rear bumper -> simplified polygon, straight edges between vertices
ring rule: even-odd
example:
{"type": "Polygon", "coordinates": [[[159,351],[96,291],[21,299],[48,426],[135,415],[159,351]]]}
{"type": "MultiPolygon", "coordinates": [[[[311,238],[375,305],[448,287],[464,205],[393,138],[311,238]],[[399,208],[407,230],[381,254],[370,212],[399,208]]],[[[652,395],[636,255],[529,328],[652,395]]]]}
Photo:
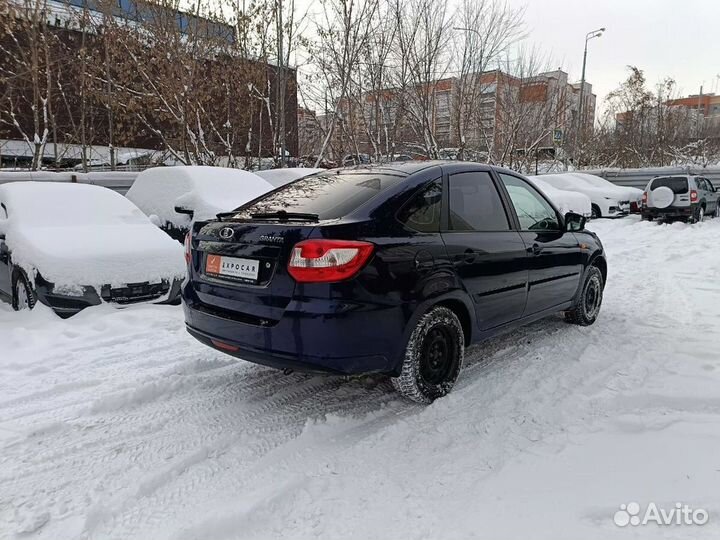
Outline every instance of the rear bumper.
{"type": "Polygon", "coordinates": [[[642,207],[642,217],[651,217],[655,218],[664,217],[668,218],[679,217],[685,217],[685,218],[693,216],[695,212],[695,205],[684,207],[671,207],[663,209],[648,207],[642,207]]]}
{"type": "Polygon", "coordinates": [[[199,341],[222,352],[247,361],[280,369],[341,374],[394,373],[397,367],[398,352],[401,348],[404,326],[401,308],[388,307],[353,306],[337,301],[314,299],[292,300],[279,321],[264,320],[253,323],[239,313],[237,317],[231,312],[222,312],[200,303],[191,286],[186,284],[183,295],[183,306],[187,331],[199,341]]]}

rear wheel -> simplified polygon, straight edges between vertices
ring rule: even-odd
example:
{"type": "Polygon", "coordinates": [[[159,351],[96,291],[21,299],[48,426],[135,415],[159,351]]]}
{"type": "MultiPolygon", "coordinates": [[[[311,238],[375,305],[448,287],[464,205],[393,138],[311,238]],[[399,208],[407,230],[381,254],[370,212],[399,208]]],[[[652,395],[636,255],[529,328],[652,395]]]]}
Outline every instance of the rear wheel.
{"type": "Polygon", "coordinates": [[[24,274],[20,272],[16,272],[13,282],[13,287],[12,306],[17,311],[29,309],[33,309],[36,303],[36,298],[33,290],[24,274]]]}
{"type": "Polygon", "coordinates": [[[464,357],[464,335],[460,321],[453,311],[444,307],[435,307],[423,316],[417,324],[408,342],[400,375],[391,379],[396,390],[405,397],[415,402],[427,404],[449,393],[458,377],[464,357]]]}
{"type": "Polygon", "coordinates": [[[690,220],[691,223],[696,223],[704,221],[705,214],[705,210],[703,206],[698,206],[695,211],[691,219],[690,220]]]}
{"type": "Polygon", "coordinates": [[[716,205],[715,211],[714,214],[714,218],[720,218],[720,200],[719,200],[716,205]]]}
{"type": "Polygon", "coordinates": [[[600,310],[603,294],[603,278],[602,273],[599,268],[595,266],[591,266],[588,270],[585,279],[583,283],[580,297],[576,305],[570,310],[565,313],[565,320],[570,323],[585,326],[593,324],[597,318],[600,310]]]}

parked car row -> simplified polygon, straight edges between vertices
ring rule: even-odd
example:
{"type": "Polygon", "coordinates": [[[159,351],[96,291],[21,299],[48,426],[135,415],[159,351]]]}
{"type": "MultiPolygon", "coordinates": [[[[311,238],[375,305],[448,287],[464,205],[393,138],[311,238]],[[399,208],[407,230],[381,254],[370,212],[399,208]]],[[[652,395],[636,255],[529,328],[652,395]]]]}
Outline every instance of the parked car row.
{"type": "Polygon", "coordinates": [[[412,400],[426,404],[451,391],[461,369],[465,346],[561,311],[569,323],[591,325],[599,315],[607,274],[605,252],[597,235],[584,229],[586,218],[624,215],[637,199],[644,219],[680,217],[695,222],[712,213],[720,218],[719,194],[707,179],[697,175],[659,177],[650,181],[645,191],[620,188],[591,175],[572,173],[529,178],[505,169],[475,163],[407,160],[383,165],[362,165],[339,169],[287,169],[255,173],[206,167],[155,168],[141,173],[125,197],[99,186],[18,181],[0,186],[0,292],[17,310],[43,303],[63,317],[97,304],[179,303],[182,296],[187,331],[204,344],[235,357],[282,369],[347,374],[388,374],[398,392],[412,400]]]}
{"type": "Polygon", "coordinates": [[[180,300],[180,285],[185,273],[182,251],[182,244],[193,220],[213,219],[216,214],[241,205],[295,179],[315,173],[318,169],[287,169],[254,173],[233,169],[195,166],[189,167],[155,167],[140,173],[125,197],[109,189],[85,184],[23,181],[0,185],[0,298],[10,302],[15,309],[33,308],[37,302],[47,305],[62,317],[70,316],[87,307],[105,302],[117,305],[152,302],[178,304],[180,300]]]}

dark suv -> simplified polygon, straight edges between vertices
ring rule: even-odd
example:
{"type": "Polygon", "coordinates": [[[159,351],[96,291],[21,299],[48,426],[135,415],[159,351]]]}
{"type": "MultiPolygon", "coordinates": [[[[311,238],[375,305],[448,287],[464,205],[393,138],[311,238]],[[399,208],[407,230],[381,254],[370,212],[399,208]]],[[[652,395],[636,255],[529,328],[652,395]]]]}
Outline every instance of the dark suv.
{"type": "Polygon", "coordinates": [[[409,162],[402,164],[334,170],[307,177],[277,189],[213,221],[196,223],[186,243],[189,277],[182,289],[187,330],[204,344],[246,360],[288,370],[318,371],[342,374],[383,373],[391,375],[394,387],[411,400],[428,403],[450,391],[460,371],[466,346],[562,310],[570,323],[589,325],[598,317],[606,275],[606,261],[601,243],[595,234],[584,230],[584,217],[570,213],[562,217],[552,203],[526,179],[511,171],[474,163],[409,162]]]}

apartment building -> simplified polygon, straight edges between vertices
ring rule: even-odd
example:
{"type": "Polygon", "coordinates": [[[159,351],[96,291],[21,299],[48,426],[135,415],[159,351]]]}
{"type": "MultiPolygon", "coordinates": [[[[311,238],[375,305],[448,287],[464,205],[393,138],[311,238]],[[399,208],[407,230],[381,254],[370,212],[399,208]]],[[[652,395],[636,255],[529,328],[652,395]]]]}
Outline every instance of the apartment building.
{"type": "MultiPolygon", "coordinates": [[[[560,142],[552,136],[559,129],[565,141],[577,128],[580,98],[580,85],[568,82],[568,74],[559,69],[530,77],[520,78],[498,70],[469,75],[463,78],[451,77],[441,79],[421,88],[387,89],[380,92],[370,92],[341,101],[332,143],[337,152],[361,152],[390,154],[386,145],[394,145],[395,153],[422,152],[426,131],[422,129],[427,123],[427,132],[432,133],[438,148],[447,150],[448,155],[461,146],[480,158],[490,153],[521,151],[531,148],[552,147],[560,142]]],[[[592,130],[595,118],[596,96],[592,91],[592,84],[585,82],[581,126],[586,131],[592,130]]]]}

